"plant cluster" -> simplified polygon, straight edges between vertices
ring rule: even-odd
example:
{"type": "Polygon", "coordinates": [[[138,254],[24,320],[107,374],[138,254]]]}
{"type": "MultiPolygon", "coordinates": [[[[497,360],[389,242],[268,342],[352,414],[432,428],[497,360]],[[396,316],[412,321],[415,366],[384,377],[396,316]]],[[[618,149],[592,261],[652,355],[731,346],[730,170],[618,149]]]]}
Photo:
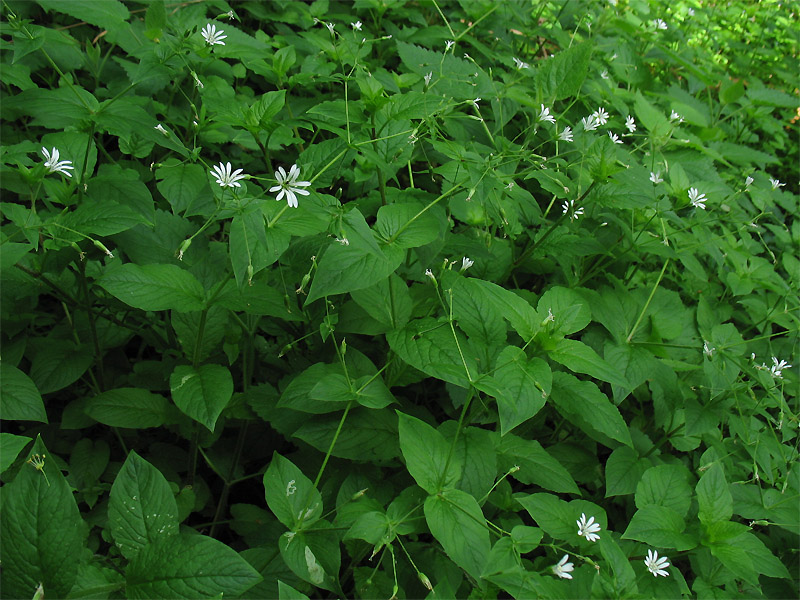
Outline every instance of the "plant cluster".
{"type": "Polygon", "coordinates": [[[5,0],[2,5],[0,190],[1,339],[0,527],[3,597],[13,598],[438,598],[797,597],[800,482],[798,419],[800,414],[798,158],[797,13],[785,4],[623,0],[297,2],[5,0]]]}

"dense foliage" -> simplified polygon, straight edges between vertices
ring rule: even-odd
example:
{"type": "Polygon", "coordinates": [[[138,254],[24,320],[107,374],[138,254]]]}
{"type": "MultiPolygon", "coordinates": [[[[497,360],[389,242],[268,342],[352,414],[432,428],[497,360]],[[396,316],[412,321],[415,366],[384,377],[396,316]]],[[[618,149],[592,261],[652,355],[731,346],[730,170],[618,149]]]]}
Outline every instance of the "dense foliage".
{"type": "Polygon", "coordinates": [[[616,1],[371,0],[298,2],[7,0],[2,3],[0,209],[2,346],[0,418],[2,596],[8,598],[391,598],[559,598],[798,597],[800,510],[798,334],[800,267],[797,14],[788,3],[616,1]]]}

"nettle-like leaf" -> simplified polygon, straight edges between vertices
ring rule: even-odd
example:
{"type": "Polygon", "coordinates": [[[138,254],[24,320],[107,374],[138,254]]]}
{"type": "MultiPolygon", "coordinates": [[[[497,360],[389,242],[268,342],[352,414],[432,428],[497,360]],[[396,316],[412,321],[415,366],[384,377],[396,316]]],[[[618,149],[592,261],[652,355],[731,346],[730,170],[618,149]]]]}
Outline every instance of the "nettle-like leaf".
{"type": "Polygon", "coordinates": [[[307,527],[314,524],[320,517],[323,511],[322,498],[319,491],[315,488],[310,480],[289,460],[279,454],[275,453],[263,478],[266,500],[269,507],[281,523],[295,532],[299,526],[307,527]]]}
{"type": "Polygon", "coordinates": [[[189,366],[177,366],[170,377],[170,389],[174,402],[182,412],[205,426],[209,431],[213,432],[218,418],[229,402],[234,391],[233,380],[230,372],[225,366],[210,364],[206,364],[196,368],[189,366]]]}
{"type": "Polygon", "coordinates": [[[434,495],[447,485],[451,485],[460,479],[462,464],[451,456],[450,445],[441,434],[429,425],[418,419],[402,413],[398,412],[400,446],[408,470],[419,486],[434,495]]]}
{"type": "Polygon", "coordinates": [[[0,379],[2,383],[0,390],[0,413],[6,420],[31,420],[47,423],[47,417],[44,405],[39,391],[31,378],[14,366],[4,363],[0,363],[0,379]]]}
{"type": "Polygon", "coordinates": [[[181,312],[201,310],[205,307],[205,293],[201,285],[191,273],[174,265],[168,264],[150,264],[141,266],[130,263],[109,268],[99,282],[100,286],[113,296],[125,303],[139,309],[149,311],[174,310],[181,312]]]}

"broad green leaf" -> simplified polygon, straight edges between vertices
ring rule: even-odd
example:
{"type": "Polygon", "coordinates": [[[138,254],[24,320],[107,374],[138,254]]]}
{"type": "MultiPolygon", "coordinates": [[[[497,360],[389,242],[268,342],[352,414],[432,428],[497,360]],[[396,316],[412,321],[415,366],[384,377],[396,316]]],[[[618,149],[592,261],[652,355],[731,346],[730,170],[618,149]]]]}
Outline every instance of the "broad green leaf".
{"type": "Polygon", "coordinates": [[[267,251],[267,244],[263,214],[256,206],[251,209],[234,217],[230,224],[229,243],[230,256],[237,282],[240,288],[252,284],[252,277],[268,266],[267,251]]]}
{"type": "Polygon", "coordinates": [[[620,446],[613,451],[607,460],[605,469],[606,487],[606,497],[633,494],[636,490],[644,473],[651,464],[648,460],[640,457],[637,451],[627,446],[620,446]]]}
{"type": "Polygon", "coordinates": [[[228,596],[236,597],[243,594],[263,578],[245,560],[229,547],[215,539],[197,534],[182,533],[177,535],[159,538],[147,545],[133,558],[126,570],[126,593],[128,598],[143,600],[158,598],[191,599],[228,596]]]}
{"type": "Polygon", "coordinates": [[[512,571],[521,563],[520,553],[515,546],[511,538],[504,536],[499,539],[492,547],[486,562],[482,575],[483,578],[499,573],[512,571]]]}
{"type": "Polygon", "coordinates": [[[268,130],[273,123],[273,119],[281,110],[284,107],[286,90],[270,91],[262,95],[251,105],[246,114],[246,124],[251,127],[260,127],[268,130]]]}
{"type": "Polygon", "coordinates": [[[479,353],[481,362],[488,366],[493,360],[496,353],[505,342],[507,333],[507,327],[503,320],[501,312],[481,293],[474,294],[474,285],[471,280],[463,277],[457,277],[454,282],[452,289],[452,296],[446,292],[448,300],[452,297],[452,308],[453,318],[457,321],[459,328],[469,337],[474,349],[479,353]]]}
{"type": "Polygon", "coordinates": [[[692,491],[688,482],[689,471],[681,465],[674,465],[670,464],[652,467],[645,471],[636,487],[635,503],[637,508],[641,509],[648,505],[654,505],[663,506],[671,509],[684,518],[691,504],[692,491]]]}
{"type": "Polygon", "coordinates": [[[354,386],[356,390],[356,399],[358,403],[367,408],[380,409],[385,407],[395,402],[395,399],[381,378],[365,375],[354,381],[354,386]]]}
{"type": "Polygon", "coordinates": [[[140,388],[118,388],[98,395],[88,400],[84,409],[85,413],[97,422],[114,427],[141,428],[160,427],[169,421],[170,409],[168,401],[162,396],[140,388]]]}
{"type": "Polygon", "coordinates": [[[630,391],[631,386],[620,369],[613,366],[603,359],[589,346],[577,340],[569,339],[561,339],[556,344],[555,348],[549,351],[548,356],[553,360],[565,366],[573,372],[586,374],[630,391]]]}
{"type": "MultiPolygon", "coordinates": [[[[476,498],[482,498],[488,495],[496,481],[497,473],[497,455],[495,449],[495,434],[480,427],[467,427],[462,429],[454,447],[451,462],[460,468],[460,477],[454,487],[470,494],[476,498]]],[[[451,445],[458,429],[458,423],[452,419],[441,424],[437,429],[451,445]]]]}
{"type": "Polygon", "coordinates": [[[455,337],[449,323],[430,318],[412,320],[404,329],[391,331],[385,335],[392,350],[398,354],[405,362],[429,375],[465,388],[469,387],[471,379],[477,376],[478,368],[474,357],[463,351],[467,346],[465,337],[456,332],[455,337]]]}
{"type": "Polygon", "coordinates": [[[267,504],[279,521],[295,532],[300,526],[307,527],[315,523],[320,517],[323,511],[322,498],[319,491],[314,487],[311,481],[289,460],[275,452],[268,468],[263,477],[263,482],[267,504]]]}
{"type": "MultiPolygon", "coordinates": [[[[570,507],[568,503],[551,494],[545,493],[537,493],[526,496],[519,496],[515,498],[531,516],[539,527],[555,539],[577,541],[577,535],[578,527],[576,522],[580,517],[580,513],[576,514],[570,507]]],[[[586,515],[587,519],[592,516],[598,521],[598,515],[586,515]]]]}
{"type": "Polygon", "coordinates": [[[101,566],[97,564],[102,560],[95,556],[95,562],[80,565],[75,583],[67,599],[92,598],[110,598],[114,593],[124,589],[125,585],[124,576],[117,570],[101,566]]]}
{"type": "Polygon", "coordinates": [[[750,557],[755,571],[768,577],[779,578],[792,579],[792,576],[784,564],[769,550],[761,539],[752,533],[746,532],[735,538],[731,542],[744,549],[750,557]]]}
{"type": "Polygon", "coordinates": [[[732,576],[746,581],[755,586],[758,586],[758,575],[753,565],[753,561],[744,547],[736,543],[736,538],[724,541],[725,542],[712,543],[708,547],[712,555],[720,561],[730,572],[732,576]]]}
{"type": "Polygon", "coordinates": [[[637,587],[636,574],[628,557],[622,550],[613,536],[609,535],[601,535],[597,542],[600,552],[604,558],[611,567],[614,573],[613,584],[616,592],[615,597],[629,597],[637,592],[637,587]]]}
{"type": "Polygon", "coordinates": [[[388,244],[393,244],[402,249],[414,248],[428,244],[438,238],[440,234],[440,227],[439,222],[431,212],[422,212],[424,208],[423,204],[418,202],[389,204],[381,207],[378,211],[375,232],[388,244]]]}
{"type": "Polygon", "coordinates": [[[88,529],[81,516],[69,484],[38,436],[29,455],[29,460],[40,459],[44,463],[41,471],[30,463],[23,465],[12,482],[6,483],[0,491],[2,506],[0,513],[0,536],[2,540],[2,568],[0,579],[4,598],[29,598],[41,582],[50,597],[65,598],[74,584],[87,538],[88,529]]]}
{"type": "Polygon", "coordinates": [[[553,373],[553,388],[551,398],[558,410],[589,435],[607,445],[611,444],[610,440],[615,440],[632,448],[633,444],[627,426],[618,409],[593,383],[579,380],[573,376],[562,372],[553,373]]]}
{"type": "Polygon", "coordinates": [[[549,105],[554,100],[560,100],[577,94],[587,73],[592,47],[590,42],[584,42],[572,46],[554,55],[551,59],[538,61],[535,74],[536,80],[536,88],[541,96],[541,101],[549,105]]]}
{"type": "Polygon", "coordinates": [[[230,313],[219,305],[212,305],[205,311],[182,312],[172,311],[170,317],[170,322],[183,351],[185,359],[193,362],[196,352],[198,361],[206,360],[214,351],[218,350],[226,335],[230,330],[229,318],[230,313]],[[204,325],[201,332],[200,325],[201,321],[204,325]],[[202,337],[198,341],[198,336],[202,337]]]}
{"type": "Polygon", "coordinates": [[[535,309],[521,297],[509,290],[490,282],[477,279],[469,278],[465,284],[466,288],[469,292],[494,306],[496,312],[504,317],[526,343],[531,340],[541,328],[541,318],[535,309]]]}
{"type": "MultiPolygon", "coordinates": [[[[27,420],[48,423],[47,416],[40,393],[33,381],[24,373],[10,364],[0,362],[0,405],[0,413],[4,420],[27,420]]],[[[57,360],[56,357],[51,357],[47,360],[57,360]]]]}
{"type": "Polygon", "coordinates": [[[699,512],[698,516],[701,522],[706,525],[729,520],[733,513],[733,500],[721,465],[716,462],[711,464],[701,477],[696,487],[697,498],[699,506],[699,512]]]}
{"type": "Polygon", "coordinates": [[[170,389],[174,402],[183,413],[202,424],[213,433],[218,418],[229,402],[233,393],[233,380],[230,372],[226,367],[214,364],[206,364],[196,368],[186,365],[176,367],[170,378],[170,389]]]}
{"type": "Polygon", "coordinates": [[[282,535],[278,542],[281,556],[286,564],[298,577],[318,587],[331,591],[335,589],[341,563],[340,542],[337,533],[329,531],[330,525],[327,521],[321,520],[316,523],[314,531],[287,532],[282,535]]]}
{"type": "Polygon", "coordinates": [[[488,529],[481,509],[474,497],[461,490],[446,488],[427,498],[424,505],[425,518],[433,536],[439,541],[447,554],[455,563],[478,581],[486,565],[491,547],[488,529]]]}
{"type": "Polygon", "coordinates": [[[140,266],[130,262],[107,270],[104,276],[99,281],[100,286],[124,303],[139,309],[147,311],[175,310],[179,312],[187,312],[201,310],[205,307],[205,293],[199,281],[189,272],[175,265],[165,264],[149,264],[140,266]]]}
{"type": "Polygon", "coordinates": [[[435,494],[448,485],[452,485],[459,480],[461,473],[461,465],[451,458],[449,466],[447,463],[450,452],[450,445],[436,429],[416,418],[402,413],[398,411],[400,448],[406,463],[406,468],[419,486],[426,490],[430,494],[435,494]]]}
{"type": "Polygon", "coordinates": [[[484,578],[508,593],[513,598],[565,598],[568,594],[566,584],[551,577],[542,576],[538,573],[527,570],[520,566],[510,570],[485,576],[484,578]]]}
{"type": "Polygon", "coordinates": [[[309,600],[309,597],[301,592],[300,592],[282,581],[278,580],[278,590],[279,594],[278,599],[281,600],[309,600]]]}
{"type": "Polygon", "coordinates": [[[354,291],[350,294],[354,301],[372,317],[378,321],[395,329],[400,329],[407,324],[412,312],[412,300],[406,283],[395,274],[391,274],[388,278],[384,279],[369,287],[354,291]]]}
{"type": "Polygon", "coordinates": [[[2,432],[0,435],[0,473],[3,472],[15,462],[20,453],[32,440],[28,437],[2,432]]]}
{"type": "Polygon", "coordinates": [[[359,516],[347,532],[343,539],[361,539],[379,548],[388,543],[394,539],[393,526],[394,525],[385,513],[381,511],[370,511],[359,516]]]}
{"type": "Polygon", "coordinates": [[[551,335],[558,335],[565,336],[580,331],[586,327],[591,320],[591,311],[586,300],[574,290],[556,286],[544,293],[537,304],[537,312],[542,315],[553,315],[551,335]]]}
{"type": "MultiPolygon", "coordinates": [[[[347,416],[346,426],[341,430],[331,452],[336,457],[360,461],[385,461],[392,460],[400,456],[400,450],[398,446],[397,419],[390,410],[376,410],[368,408],[353,408],[347,416]]],[[[305,419],[303,423],[291,436],[301,440],[324,453],[328,451],[341,421],[341,413],[332,413],[305,419]]]]}
{"type": "Polygon", "coordinates": [[[10,121],[22,115],[28,115],[34,118],[30,123],[50,129],[63,131],[66,127],[79,124],[81,121],[90,119],[91,111],[96,111],[100,105],[97,100],[92,94],[77,86],[61,87],[55,89],[31,89],[21,92],[13,97],[4,99],[3,108],[5,118],[10,121]]]}
{"type": "Polygon", "coordinates": [[[118,203],[108,198],[102,200],[86,199],[75,211],[68,213],[55,222],[86,235],[108,236],[122,232],[132,228],[141,223],[152,225],[147,219],[127,205],[118,203]]]}
{"type": "Polygon", "coordinates": [[[206,213],[208,208],[213,209],[212,195],[208,182],[209,175],[200,164],[180,163],[176,161],[166,163],[156,171],[157,183],[157,189],[166,198],[175,214],[182,213],[186,216],[206,213]]]}
{"type": "Polygon", "coordinates": [[[118,549],[130,561],[144,548],[160,539],[178,534],[178,510],[175,498],[166,479],[158,469],[140,457],[135,451],[131,451],[115,479],[111,489],[108,507],[108,520],[111,534],[118,549]]]}
{"type": "MultiPolygon", "coordinates": [[[[324,414],[345,408],[342,403],[328,399],[322,400],[313,398],[311,394],[312,390],[317,387],[320,381],[332,374],[343,378],[342,369],[337,365],[332,365],[321,363],[316,363],[294,377],[284,390],[278,404],[278,408],[288,408],[292,410],[315,414],[324,414]]],[[[319,391],[324,392],[324,388],[319,391]]]]}
{"type": "Polygon", "coordinates": [[[633,516],[624,534],[622,535],[623,539],[633,539],[657,548],[674,548],[680,551],[690,550],[698,545],[698,541],[688,534],[684,534],[685,524],[682,516],[670,508],[651,504],[639,509],[633,516]]]}
{"type": "Polygon", "coordinates": [[[106,0],[99,2],[92,0],[71,0],[67,2],[61,2],[57,0],[39,0],[39,4],[46,10],[66,14],[80,21],[84,21],[106,29],[112,29],[117,26],[123,26],[129,17],[129,12],[123,3],[117,0],[106,0]]]}
{"type": "MultiPolygon", "coordinates": [[[[90,367],[94,359],[93,354],[87,345],[76,346],[71,340],[50,340],[39,348],[33,358],[30,371],[30,377],[38,390],[42,394],[47,394],[65,388],[79,379],[90,367]]],[[[18,387],[14,387],[12,393],[16,390],[25,398],[28,405],[35,403],[29,387],[24,391],[18,387]]]]}
{"type": "Polygon", "coordinates": [[[500,441],[498,449],[503,470],[517,465],[520,469],[510,476],[527,485],[535,484],[543,488],[556,492],[579,494],[579,489],[569,472],[541,446],[538,441],[525,439],[508,433],[500,441]]]}
{"type": "Polygon", "coordinates": [[[505,435],[517,426],[534,416],[544,405],[551,390],[552,374],[549,365],[543,360],[539,358],[528,359],[523,350],[514,346],[507,346],[497,357],[497,367],[494,373],[494,380],[503,392],[502,396],[498,399],[498,409],[501,425],[501,435],[505,435]]]}
{"type": "Polygon", "coordinates": [[[516,549],[522,554],[530,552],[538,547],[543,537],[543,533],[541,529],[534,527],[518,525],[511,530],[511,538],[516,549]]]}

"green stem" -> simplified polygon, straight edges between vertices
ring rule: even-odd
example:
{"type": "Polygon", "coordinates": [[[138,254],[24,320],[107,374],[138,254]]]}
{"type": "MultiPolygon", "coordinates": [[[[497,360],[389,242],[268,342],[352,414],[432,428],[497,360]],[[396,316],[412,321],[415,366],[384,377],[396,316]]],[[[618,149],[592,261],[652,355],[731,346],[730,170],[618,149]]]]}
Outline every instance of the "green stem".
{"type": "Polygon", "coordinates": [[[199,323],[194,347],[192,360],[193,368],[196,369],[199,367],[201,347],[203,339],[207,316],[208,308],[202,310],[199,323]]]}
{"type": "Polygon", "coordinates": [[[651,302],[669,263],[670,259],[668,258],[665,262],[654,286],[632,329],[626,339],[626,343],[630,343],[630,342],[642,320],[651,302]]]}

